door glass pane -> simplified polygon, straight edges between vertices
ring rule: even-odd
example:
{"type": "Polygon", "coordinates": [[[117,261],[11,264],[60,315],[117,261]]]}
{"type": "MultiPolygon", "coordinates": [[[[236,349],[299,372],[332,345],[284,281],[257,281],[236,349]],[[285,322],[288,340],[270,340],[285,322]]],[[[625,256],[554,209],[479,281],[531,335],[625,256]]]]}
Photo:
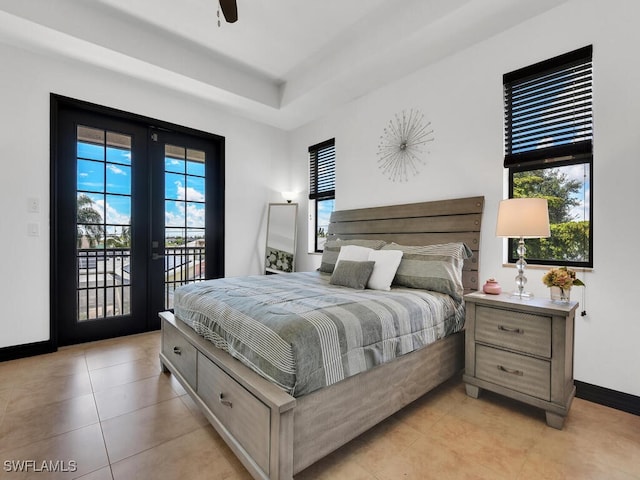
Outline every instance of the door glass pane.
{"type": "Polygon", "coordinates": [[[117,193],[131,196],[131,167],[117,164],[108,163],[106,171],[106,191],[109,193],[117,193]]]}
{"type": "Polygon", "coordinates": [[[88,160],[78,159],[77,164],[77,177],[78,189],[94,192],[102,192],[104,188],[103,162],[100,162],[88,160]]]}
{"type": "Polygon", "coordinates": [[[204,177],[189,176],[187,177],[186,194],[186,200],[204,202],[205,198],[205,186],[204,177]]]}
{"type": "Polygon", "coordinates": [[[205,152],[172,145],[165,145],[165,309],[173,308],[173,292],[178,286],[205,278],[205,238],[204,234],[205,220],[205,152]]]}
{"type": "Polygon", "coordinates": [[[185,202],[172,200],[165,200],[165,227],[185,227],[185,202]]]}
{"type": "Polygon", "coordinates": [[[107,195],[104,197],[106,197],[105,211],[106,209],[106,220],[108,224],[123,225],[130,225],[131,221],[131,195],[107,195]]]}
{"type": "Polygon", "coordinates": [[[205,207],[204,203],[190,202],[186,202],[186,211],[187,227],[205,228],[205,207]]]}
{"type": "Polygon", "coordinates": [[[77,126],[77,191],[76,195],[77,243],[77,321],[84,321],[128,314],[131,310],[130,288],[131,200],[131,136],[84,126],[77,126]]]}

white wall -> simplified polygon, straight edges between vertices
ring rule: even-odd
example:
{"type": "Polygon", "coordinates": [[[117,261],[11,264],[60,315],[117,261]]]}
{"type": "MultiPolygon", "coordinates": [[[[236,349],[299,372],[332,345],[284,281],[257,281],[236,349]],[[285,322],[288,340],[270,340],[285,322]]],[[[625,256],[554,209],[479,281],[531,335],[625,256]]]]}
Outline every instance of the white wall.
{"type": "MultiPolygon", "coordinates": [[[[640,356],[637,344],[640,337],[640,321],[633,304],[640,289],[634,277],[640,266],[635,246],[639,234],[636,193],[640,164],[637,160],[640,143],[640,63],[636,61],[640,35],[637,25],[640,3],[633,0],[575,0],[383,88],[293,132],[289,143],[298,190],[304,190],[307,180],[308,146],[335,136],[337,168],[336,207],[342,209],[433,200],[463,196],[484,195],[486,203],[482,227],[480,272],[481,280],[494,275],[508,290],[514,285],[515,269],[503,267],[503,241],[494,236],[498,202],[506,192],[506,176],[502,167],[503,145],[502,74],[589,44],[594,46],[594,177],[593,181],[594,269],[582,275],[587,289],[576,288],[573,295],[588,315],[576,317],[575,356],[575,379],[640,396],[640,356]],[[433,124],[435,140],[425,166],[419,176],[404,183],[392,183],[378,171],[376,151],[382,130],[394,113],[419,108],[433,124]]],[[[529,269],[529,286],[537,296],[546,297],[549,293],[540,280],[545,269],[529,269]]],[[[303,255],[298,257],[298,270],[309,270],[319,266],[319,255],[303,255]]],[[[297,251],[304,252],[307,246],[306,229],[302,228],[297,251]]],[[[304,223],[308,214],[305,201],[301,201],[300,221],[304,223]]]]}
{"type": "Polygon", "coordinates": [[[3,311],[0,321],[0,347],[49,340],[49,124],[50,96],[51,92],[221,135],[226,138],[226,232],[225,271],[227,276],[257,274],[263,271],[266,205],[271,200],[281,201],[275,191],[287,190],[289,176],[286,159],[286,132],[233,116],[201,101],[96,68],[44,56],[1,44],[2,73],[0,77],[0,202],[0,272],[0,301],[3,311]],[[38,198],[41,204],[40,213],[27,213],[28,198],[38,198]],[[27,237],[27,223],[40,223],[40,237],[27,237]]]}

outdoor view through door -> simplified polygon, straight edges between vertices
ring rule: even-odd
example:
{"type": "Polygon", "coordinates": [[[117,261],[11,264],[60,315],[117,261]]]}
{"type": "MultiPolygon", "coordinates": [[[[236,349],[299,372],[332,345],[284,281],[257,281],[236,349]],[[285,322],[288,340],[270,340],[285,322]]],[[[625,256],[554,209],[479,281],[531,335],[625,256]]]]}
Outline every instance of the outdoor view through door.
{"type": "Polygon", "coordinates": [[[83,321],[131,313],[130,277],[131,239],[131,195],[132,191],[131,174],[131,136],[80,125],[77,128],[77,205],[76,209],[77,223],[77,321],[83,321]]]}
{"type": "Polygon", "coordinates": [[[173,291],[180,285],[205,278],[205,163],[205,152],[198,150],[167,144],[165,148],[165,216],[164,309],[173,309],[173,291]]]}
{"type": "Polygon", "coordinates": [[[142,119],[100,107],[85,109],[75,101],[64,99],[57,106],[56,143],[52,164],[52,331],[57,331],[58,343],[63,345],[152,330],[159,327],[158,311],[173,308],[173,292],[179,285],[222,276],[224,271],[224,185],[223,138],[162,123],[152,125],[150,119],[142,119]]]}

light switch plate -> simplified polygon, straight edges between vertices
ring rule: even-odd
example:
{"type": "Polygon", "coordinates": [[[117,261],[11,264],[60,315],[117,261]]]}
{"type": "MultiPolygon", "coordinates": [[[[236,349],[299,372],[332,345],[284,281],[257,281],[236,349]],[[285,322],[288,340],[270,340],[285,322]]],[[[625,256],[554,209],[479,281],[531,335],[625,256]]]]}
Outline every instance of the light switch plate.
{"type": "Polygon", "coordinates": [[[37,198],[32,197],[28,199],[28,212],[31,213],[39,213],[40,209],[40,200],[37,198]]]}
{"type": "Polygon", "coordinates": [[[34,237],[38,237],[39,235],[39,223],[29,223],[28,226],[28,235],[34,237]]]}

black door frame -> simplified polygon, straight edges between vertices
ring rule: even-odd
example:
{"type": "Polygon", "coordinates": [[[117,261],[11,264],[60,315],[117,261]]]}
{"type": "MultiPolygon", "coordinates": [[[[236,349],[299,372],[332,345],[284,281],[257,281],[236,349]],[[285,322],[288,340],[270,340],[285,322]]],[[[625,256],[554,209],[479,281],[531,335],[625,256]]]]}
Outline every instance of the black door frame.
{"type": "MultiPolygon", "coordinates": [[[[224,276],[225,171],[225,137],[147,117],[51,93],[50,98],[50,280],[50,344],[53,350],[57,349],[59,342],[59,329],[61,304],[57,279],[57,269],[53,267],[61,245],[57,219],[58,203],[58,195],[61,182],[57,156],[59,151],[58,138],[61,112],[71,110],[95,114],[134,124],[149,131],[175,132],[211,142],[214,147],[215,162],[210,162],[206,166],[206,175],[217,178],[219,187],[213,191],[209,189],[205,192],[207,206],[206,221],[210,222],[217,217],[221,222],[207,234],[207,247],[206,278],[216,278],[224,276]]],[[[146,331],[156,330],[160,327],[159,319],[152,315],[146,321],[146,331]]],[[[147,245],[151,245],[151,239],[147,239],[147,245]]],[[[148,303],[152,300],[148,298],[148,303]]]]}

